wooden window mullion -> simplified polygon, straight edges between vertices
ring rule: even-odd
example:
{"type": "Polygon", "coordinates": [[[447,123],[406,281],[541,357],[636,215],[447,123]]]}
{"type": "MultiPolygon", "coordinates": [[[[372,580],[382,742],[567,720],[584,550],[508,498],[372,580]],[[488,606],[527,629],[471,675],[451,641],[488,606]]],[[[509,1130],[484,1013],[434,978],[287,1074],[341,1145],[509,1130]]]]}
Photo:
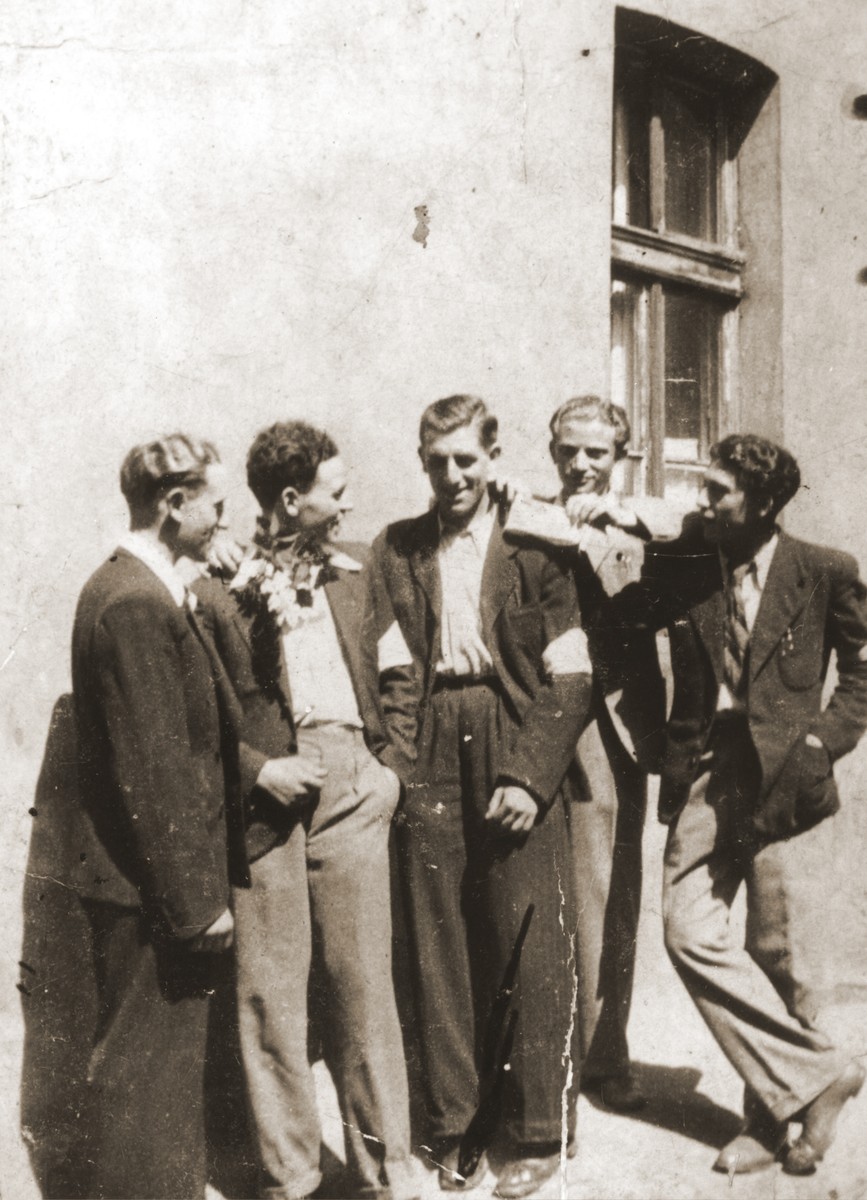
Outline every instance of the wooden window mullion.
{"type": "Polygon", "coordinates": [[[649,289],[648,376],[649,451],[647,466],[647,484],[649,495],[664,496],[665,480],[664,448],[665,444],[665,302],[662,284],[656,281],[649,289]]]}
{"type": "Polygon", "coordinates": [[[665,192],[666,188],[665,169],[665,139],[663,123],[663,102],[662,89],[655,81],[649,88],[650,106],[649,147],[649,211],[651,229],[659,233],[665,233],[665,192]]]}

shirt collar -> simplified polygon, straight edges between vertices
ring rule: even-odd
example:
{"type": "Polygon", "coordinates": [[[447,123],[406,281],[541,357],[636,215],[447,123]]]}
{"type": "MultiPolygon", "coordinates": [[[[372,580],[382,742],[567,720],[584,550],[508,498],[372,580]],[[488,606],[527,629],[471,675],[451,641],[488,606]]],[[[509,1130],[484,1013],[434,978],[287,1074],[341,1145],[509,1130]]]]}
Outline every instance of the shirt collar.
{"type": "Polygon", "coordinates": [[[129,531],[119,542],[119,546],[137,558],[152,571],[168,590],[177,606],[183,607],[187,593],[187,588],[170,557],[168,551],[164,551],[150,538],[137,531],[129,531]]]}
{"type": "MultiPolygon", "coordinates": [[[[761,546],[753,557],[744,567],[743,577],[753,572],[759,592],[763,591],[765,586],[770,568],[779,540],[779,532],[775,531],[771,538],[761,546]]],[[[731,579],[734,574],[723,556],[721,555],[725,577],[731,579]]]]}
{"type": "Polygon", "coordinates": [[[438,513],[437,517],[440,543],[446,543],[451,542],[462,536],[469,535],[478,549],[485,549],[490,536],[496,514],[496,508],[486,492],[483,496],[478,508],[467,525],[458,529],[445,525],[438,513]]]}
{"type": "Polygon", "coordinates": [[[763,590],[767,579],[773,557],[779,541],[779,535],[775,532],[771,539],[761,547],[754,558],[756,577],[759,589],[763,590]]]}

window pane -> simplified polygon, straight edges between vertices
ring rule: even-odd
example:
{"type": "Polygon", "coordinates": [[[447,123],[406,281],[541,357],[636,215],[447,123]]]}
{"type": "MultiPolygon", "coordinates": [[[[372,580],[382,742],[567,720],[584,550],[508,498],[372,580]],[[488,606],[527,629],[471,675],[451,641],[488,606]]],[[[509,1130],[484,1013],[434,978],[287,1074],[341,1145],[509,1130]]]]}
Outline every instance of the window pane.
{"type": "Polygon", "coordinates": [[[688,481],[691,473],[668,469],[673,464],[693,464],[705,461],[709,447],[717,434],[719,344],[722,312],[717,304],[699,294],[683,290],[665,289],[664,294],[664,457],[666,465],[666,481],[688,481]]]}
{"type": "Polygon", "coordinates": [[[660,86],[660,103],[664,142],[665,194],[665,226],[668,233],[679,233],[710,241],[715,240],[717,233],[716,197],[717,189],[716,117],[713,104],[704,95],[685,86],[667,81],[660,86]]]}
{"type": "Polygon", "coordinates": [[[611,400],[626,411],[631,426],[630,452],[620,465],[619,485],[626,494],[642,494],[645,489],[646,464],[644,456],[647,424],[646,413],[641,412],[642,402],[638,381],[642,348],[647,339],[644,327],[645,292],[635,283],[615,278],[612,282],[611,297],[611,400]]]}
{"type": "Polygon", "coordinates": [[[619,279],[613,279],[611,294],[611,400],[623,408],[632,418],[633,400],[633,376],[635,355],[636,311],[637,289],[635,285],[619,279]]]}
{"type": "Polygon", "coordinates": [[[615,223],[643,228],[650,228],[649,139],[649,111],[642,75],[624,67],[624,77],[619,80],[615,92],[613,166],[613,219],[615,223]]]}

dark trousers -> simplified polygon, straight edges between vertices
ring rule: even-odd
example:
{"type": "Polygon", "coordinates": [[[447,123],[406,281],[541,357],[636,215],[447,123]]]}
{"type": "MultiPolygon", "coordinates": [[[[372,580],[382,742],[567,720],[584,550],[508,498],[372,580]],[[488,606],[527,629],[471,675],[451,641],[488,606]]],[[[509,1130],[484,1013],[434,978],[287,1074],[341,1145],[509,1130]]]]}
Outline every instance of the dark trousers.
{"type": "Polygon", "coordinates": [[[480,683],[435,689],[422,731],[415,783],[410,786],[400,827],[399,850],[405,894],[431,1133],[440,1144],[456,1141],[466,1132],[485,1087],[481,1048],[491,1036],[489,1017],[529,904],[535,908],[520,960],[510,1009],[518,1014],[504,1112],[506,1133],[518,1147],[560,1142],[574,991],[574,910],[564,801],[558,796],[539,824],[524,839],[498,833],[483,818],[495,786],[499,759],[514,726],[507,718],[497,686],[480,683]]]}
{"type": "Polygon", "coordinates": [[[107,904],[83,901],[90,925],[99,999],[98,1027],[88,1073],[88,1114],[93,1172],[90,1194],[99,1200],[154,1200],[204,1197],[206,1166],[203,1093],[210,991],[221,956],[191,953],[181,945],[159,945],[149,938],[140,911],[107,904]]]}

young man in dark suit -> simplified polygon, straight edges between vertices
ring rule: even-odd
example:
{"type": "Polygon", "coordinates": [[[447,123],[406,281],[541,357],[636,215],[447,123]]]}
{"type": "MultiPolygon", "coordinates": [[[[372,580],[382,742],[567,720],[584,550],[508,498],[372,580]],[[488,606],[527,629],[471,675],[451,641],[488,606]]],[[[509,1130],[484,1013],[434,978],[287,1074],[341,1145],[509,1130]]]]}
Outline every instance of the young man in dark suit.
{"type": "Polygon", "coordinates": [[[74,703],[79,743],[79,805],[71,848],[78,856],[76,883],[90,926],[100,1005],[99,1025],[89,1068],[94,1176],[89,1194],[98,1197],[203,1197],[205,1188],[203,1085],[206,1033],[214,955],[232,942],[233,920],[229,907],[230,879],[244,884],[246,871],[236,787],[237,750],[230,692],[215,679],[216,655],[197,623],[175,561],[182,555],[201,560],[222,517],[223,474],[214,446],[177,433],[131,450],[121,469],[121,486],[130,508],[131,532],[82,590],[75,618],[72,659],[74,703]]]}
{"type": "Polygon", "coordinates": [[[663,907],[666,945],[673,963],[708,1025],[745,1084],[745,1127],[717,1158],[716,1169],[732,1174],[768,1167],[782,1153],[784,1170],[794,1174],[811,1173],[832,1142],[838,1113],[864,1082],[864,1067],[846,1060],[815,1023],[815,1008],[801,968],[786,879],[790,871],[788,839],[820,822],[840,807],[832,764],[853,749],[867,726],[867,601],[855,561],[847,554],[793,539],[779,529],[775,519],[800,486],[800,472],[791,454],[763,438],[747,434],[727,436],[713,448],[697,512],[678,539],[649,549],[641,582],[611,601],[619,620],[669,628],[674,692],[661,763],[660,818],[670,826],[665,858],[663,907]],[[747,945],[737,942],[728,922],[731,906],[742,882],[747,886],[747,945]],[[831,651],[835,653],[838,682],[826,707],[821,702],[831,651]],[[788,1152],[782,1149],[789,1121],[802,1121],[802,1132],[788,1152]]]}
{"type": "Polygon", "coordinates": [[[467,1140],[484,1141],[497,1090],[490,1077],[491,1046],[509,1025],[494,998],[504,981],[511,988],[514,1038],[504,1098],[511,1156],[499,1176],[498,1195],[528,1196],[559,1166],[574,985],[571,885],[564,799],[560,789],[590,700],[589,661],[567,554],[504,539],[505,510],[491,500],[488,487],[498,453],[496,420],[477,397],[453,396],[430,405],[421,418],[419,454],[434,495],[435,506],[425,515],[389,526],[375,543],[372,582],[380,643],[403,641],[414,663],[418,689],[414,714],[397,705],[386,682],[386,711],[399,708],[401,725],[394,738],[417,751],[401,816],[399,854],[405,893],[429,1115],[441,1188],[469,1188],[480,1180],[484,1167],[467,1140]],[[518,977],[509,979],[509,962],[519,953],[518,977]]]}
{"type": "MultiPolygon", "coordinates": [[[[378,695],[377,645],[365,635],[364,547],[335,545],[341,519],[349,509],[346,468],[331,437],[302,421],[273,424],[256,438],[247,456],[247,481],[262,509],[263,546],[242,561],[231,583],[213,580],[197,585],[204,615],[243,709],[241,756],[249,771],[246,796],[252,887],[235,895],[239,1017],[242,1053],[263,1172],[262,1195],[281,1200],[300,1200],[319,1187],[321,1136],[314,1080],[308,1057],[308,990],[314,961],[312,1005],[341,1108],[348,1164],[356,1194],[407,1200],[416,1193],[409,1150],[409,1112],[404,1052],[391,977],[391,912],[388,846],[391,819],[398,801],[400,754],[388,738],[378,695]]],[[[412,685],[409,658],[391,665],[396,694],[412,685]]]]}

